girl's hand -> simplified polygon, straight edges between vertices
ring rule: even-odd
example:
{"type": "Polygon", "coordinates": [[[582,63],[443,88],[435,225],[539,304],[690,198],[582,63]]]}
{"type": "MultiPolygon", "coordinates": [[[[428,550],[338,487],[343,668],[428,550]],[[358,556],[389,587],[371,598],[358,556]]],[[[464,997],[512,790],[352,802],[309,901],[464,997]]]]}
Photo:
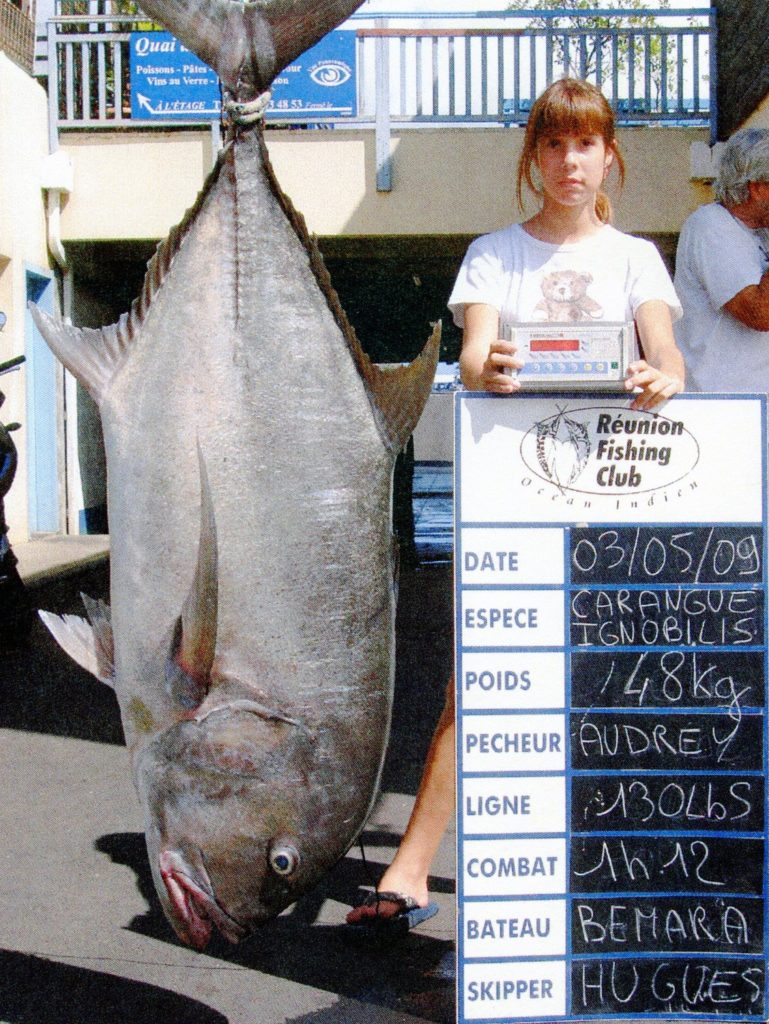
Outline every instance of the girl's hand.
{"type": "Polygon", "coordinates": [[[665,373],[652,366],[644,360],[640,360],[629,365],[625,385],[626,391],[633,391],[637,388],[641,388],[641,393],[636,396],[630,407],[635,410],[650,410],[657,407],[677,393],[683,391],[684,383],[680,378],[665,373]]]}
{"type": "Polygon", "coordinates": [[[513,343],[500,338],[491,343],[488,354],[482,366],[479,381],[479,388],[485,391],[502,394],[509,394],[520,390],[521,385],[516,372],[523,367],[523,362],[515,356],[517,349],[513,343]]]}

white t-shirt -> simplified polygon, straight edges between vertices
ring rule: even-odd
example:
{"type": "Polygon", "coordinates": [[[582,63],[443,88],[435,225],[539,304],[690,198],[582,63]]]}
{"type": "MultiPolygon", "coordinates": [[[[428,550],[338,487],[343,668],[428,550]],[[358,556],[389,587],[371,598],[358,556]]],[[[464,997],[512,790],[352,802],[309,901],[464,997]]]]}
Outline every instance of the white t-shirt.
{"type": "Polygon", "coordinates": [[[684,317],[676,326],[676,339],[685,360],[687,372],[687,390],[698,392],[769,392],[769,332],[760,332],[747,327],[723,309],[724,304],[746,287],[758,284],[769,265],[769,255],[761,246],[762,236],[743,224],[719,204],[713,203],[699,208],[684,222],[677,249],[675,284],[683,305],[684,317]]]}
{"type": "Polygon", "coordinates": [[[681,316],[681,308],[669,275],[655,246],[651,242],[626,235],[607,224],[586,239],[573,244],[557,245],[534,239],[518,223],[474,240],[470,246],[461,267],[448,303],[457,326],[464,327],[464,304],[483,303],[498,309],[502,324],[537,321],[631,321],[642,302],[655,299],[667,302],[674,320],[681,316]]]}

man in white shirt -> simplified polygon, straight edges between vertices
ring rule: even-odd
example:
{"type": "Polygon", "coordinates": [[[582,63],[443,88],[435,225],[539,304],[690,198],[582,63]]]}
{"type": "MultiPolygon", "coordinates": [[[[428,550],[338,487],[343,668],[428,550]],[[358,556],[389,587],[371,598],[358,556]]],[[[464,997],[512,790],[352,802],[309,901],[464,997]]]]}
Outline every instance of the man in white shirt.
{"type": "Polygon", "coordinates": [[[769,238],[762,229],[769,229],[769,129],[747,129],[735,134],[724,148],[715,185],[715,202],[701,207],[686,220],[681,231],[676,260],[675,288],[683,307],[683,318],[675,326],[675,337],[686,364],[687,390],[698,392],[769,392],[769,238]]]}

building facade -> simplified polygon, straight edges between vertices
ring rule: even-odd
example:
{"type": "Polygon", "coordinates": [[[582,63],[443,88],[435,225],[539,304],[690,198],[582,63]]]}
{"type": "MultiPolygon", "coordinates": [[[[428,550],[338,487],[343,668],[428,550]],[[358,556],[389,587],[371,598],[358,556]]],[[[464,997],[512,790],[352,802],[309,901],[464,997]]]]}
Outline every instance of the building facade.
{"type": "MultiPolygon", "coordinates": [[[[0,337],[0,362],[22,353],[28,358],[21,371],[0,378],[7,399],[1,415],[24,425],[16,434],[21,468],[6,505],[13,541],[41,533],[102,531],[106,529],[104,468],[97,413],[80,389],[62,371],[35,332],[26,305],[33,300],[87,327],[115,321],[139,291],[145,265],[155,245],[189,208],[214,162],[221,137],[216,123],[162,125],[137,122],[116,82],[126,68],[114,62],[117,45],[128,61],[128,38],[139,22],[104,20],[100,12],[111,5],[83,0],[87,13],[75,49],[69,48],[54,0],[17,12],[38,25],[36,75],[2,43],[0,58],[0,309],[9,317],[0,337]],[[92,57],[80,38],[87,30],[93,37],[92,57]],[[55,53],[45,49],[58,32],[55,53]]],[[[433,82],[434,108],[406,115],[391,81],[386,119],[379,108],[340,126],[268,122],[266,140],[279,182],[316,234],[343,303],[365,347],[378,362],[411,358],[421,347],[435,319],[446,324],[443,359],[456,358],[459,335],[446,321],[445,303],[455,271],[470,239],[516,219],[513,179],[524,133],[520,121],[504,114],[501,90],[496,109],[472,113],[469,84],[464,115],[460,115],[433,82]]],[[[672,266],[678,229],[688,214],[710,197],[715,139],[745,123],[769,123],[763,82],[744,108],[720,101],[721,127],[690,118],[692,104],[679,95],[677,111],[652,113],[651,91],[627,109],[618,139],[627,163],[627,187],[613,196],[618,227],[653,238],[672,266]]],[[[485,46],[482,65],[508,51],[504,27],[490,44],[479,30],[463,28],[462,47],[485,46]]],[[[730,95],[721,46],[737,72],[743,66],[723,30],[718,52],[718,97],[730,95]]],[[[397,34],[394,29],[363,23],[374,45],[397,34]]],[[[435,46],[435,68],[441,66],[440,33],[427,28],[422,46],[435,46]]],[[[401,32],[404,68],[416,59],[408,33],[401,32]]],[[[719,19],[740,1],[719,0],[719,19]]],[[[679,79],[693,70],[690,56],[679,79]]]]}

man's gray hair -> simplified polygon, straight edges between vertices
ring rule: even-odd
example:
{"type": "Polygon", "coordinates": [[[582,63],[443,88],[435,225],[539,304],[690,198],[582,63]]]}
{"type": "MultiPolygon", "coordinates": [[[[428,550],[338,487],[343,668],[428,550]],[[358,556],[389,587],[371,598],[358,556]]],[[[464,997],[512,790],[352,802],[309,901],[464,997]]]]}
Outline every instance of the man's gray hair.
{"type": "Polygon", "coordinates": [[[748,182],[769,182],[769,129],[757,128],[748,128],[735,133],[726,144],[722,152],[719,164],[718,175],[714,185],[715,199],[727,206],[739,205],[749,199],[748,182]]]}

